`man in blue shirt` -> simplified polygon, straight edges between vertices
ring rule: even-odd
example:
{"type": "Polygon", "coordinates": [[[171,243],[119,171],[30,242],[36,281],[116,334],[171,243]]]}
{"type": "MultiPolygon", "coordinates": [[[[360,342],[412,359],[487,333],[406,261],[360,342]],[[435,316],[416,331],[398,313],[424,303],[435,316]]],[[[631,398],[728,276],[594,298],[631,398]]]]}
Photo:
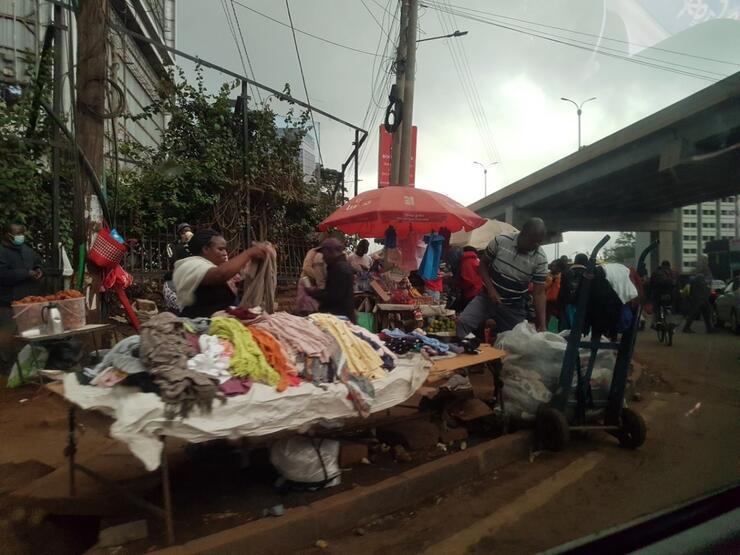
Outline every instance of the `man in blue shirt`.
{"type": "Polygon", "coordinates": [[[525,223],[520,233],[499,235],[490,242],[481,261],[479,269],[484,286],[479,295],[470,302],[458,319],[457,334],[462,337],[471,332],[475,333],[486,320],[493,319],[496,323],[496,330],[500,332],[509,330],[526,319],[524,300],[531,282],[534,286],[534,300],[537,331],[546,330],[546,306],[545,281],[548,271],[546,256],[541,246],[546,237],[546,226],[540,218],[532,218],[525,223]]]}

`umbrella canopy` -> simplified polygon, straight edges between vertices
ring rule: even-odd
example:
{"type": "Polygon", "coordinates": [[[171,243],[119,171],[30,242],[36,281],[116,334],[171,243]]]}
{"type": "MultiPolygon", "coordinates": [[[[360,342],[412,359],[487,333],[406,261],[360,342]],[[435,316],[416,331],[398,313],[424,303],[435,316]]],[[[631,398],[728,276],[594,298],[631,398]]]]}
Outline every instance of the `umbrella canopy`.
{"type": "Polygon", "coordinates": [[[493,219],[489,219],[481,226],[469,232],[461,231],[452,234],[450,238],[450,246],[457,247],[471,246],[479,250],[485,249],[491,240],[498,235],[509,233],[516,233],[518,230],[510,224],[493,219]]]}
{"type": "Polygon", "coordinates": [[[486,220],[443,194],[421,189],[406,187],[393,186],[363,192],[350,200],[318,225],[320,231],[336,228],[348,234],[355,234],[365,237],[383,237],[387,228],[392,225],[400,236],[406,236],[409,232],[424,233],[446,228],[453,232],[463,229],[470,231],[483,224],[486,220]]]}

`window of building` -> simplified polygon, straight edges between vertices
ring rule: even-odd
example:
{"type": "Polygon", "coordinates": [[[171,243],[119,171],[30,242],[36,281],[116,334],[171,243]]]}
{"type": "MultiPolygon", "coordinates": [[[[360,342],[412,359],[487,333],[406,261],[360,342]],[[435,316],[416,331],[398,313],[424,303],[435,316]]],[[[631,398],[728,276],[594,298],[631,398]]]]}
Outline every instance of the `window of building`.
{"type": "Polygon", "coordinates": [[[695,222],[685,222],[684,225],[687,228],[695,228],[697,227],[697,223],[695,222]]]}
{"type": "Polygon", "coordinates": [[[684,248],[683,251],[684,254],[695,254],[697,253],[697,249],[695,248],[684,248]]]}
{"type": "Polygon", "coordinates": [[[715,215],[715,210],[712,210],[704,209],[702,212],[703,215],[707,215],[711,216],[715,215]]]}
{"type": "Polygon", "coordinates": [[[688,268],[692,268],[696,266],[696,262],[694,261],[688,261],[684,262],[684,267],[688,268]]]}
{"type": "Polygon", "coordinates": [[[683,213],[689,215],[694,215],[697,213],[696,209],[685,209],[687,208],[683,209],[683,213]]]}
{"type": "Polygon", "coordinates": [[[702,228],[706,229],[709,228],[714,228],[714,223],[709,223],[703,222],[702,224],[702,228]]]}
{"type": "Polygon", "coordinates": [[[695,235],[684,235],[683,238],[684,241],[695,241],[697,238],[697,236],[695,235]]]}
{"type": "Polygon", "coordinates": [[[727,209],[729,210],[721,210],[721,215],[735,216],[735,211],[731,209],[727,209]]]}

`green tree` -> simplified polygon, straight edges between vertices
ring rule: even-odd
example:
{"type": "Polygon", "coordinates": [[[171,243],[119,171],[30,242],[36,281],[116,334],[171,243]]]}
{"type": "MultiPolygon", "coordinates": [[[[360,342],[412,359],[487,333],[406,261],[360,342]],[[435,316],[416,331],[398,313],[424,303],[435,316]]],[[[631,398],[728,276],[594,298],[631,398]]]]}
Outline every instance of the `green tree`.
{"type": "Polygon", "coordinates": [[[119,217],[129,232],[148,233],[169,230],[179,221],[218,226],[229,239],[239,243],[244,236],[248,205],[251,209],[252,236],[261,239],[277,240],[305,236],[334,206],[334,200],[323,187],[313,181],[305,181],[297,157],[308,119],[307,113],[295,114],[291,107],[285,120],[290,132],[279,132],[275,125],[275,114],[268,104],[248,112],[248,173],[245,180],[242,158],[242,117],[231,99],[236,83],[226,83],[213,95],[204,87],[202,70],[197,67],[195,83],[188,83],[182,70],[163,86],[160,98],[136,118],[144,118],[163,113],[169,115],[169,123],[163,134],[161,144],[154,148],[145,148],[137,144],[122,144],[122,153],[137,162],[137,166],[122,173],[118,193],[119,217]]]}
{"type": "Polygon", "coordinates": [[[610,262],[623,263],[635,263],[635,256],[636,234],[633,232],[621,232],[614,241],[614,246],[605,248],[603,252],[603,257],[605,261],[610,262]]]}

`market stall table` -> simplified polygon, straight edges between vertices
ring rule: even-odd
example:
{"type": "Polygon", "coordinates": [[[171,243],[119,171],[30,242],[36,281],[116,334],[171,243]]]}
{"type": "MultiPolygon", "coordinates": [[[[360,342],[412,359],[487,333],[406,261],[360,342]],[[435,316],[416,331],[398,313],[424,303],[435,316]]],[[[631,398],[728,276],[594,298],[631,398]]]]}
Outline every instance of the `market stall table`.
{"type": "Polygon", "coordinates": [[[445,308],[443,305],[406,304],[377,303],[374,308],[379,330],[386,329],[390,326],[390,315],[394,313],[412,313],[419,309],[423,318],[439,316],[454,316],[455,310],[445,308]]]}
{"type": "MultiPolygon", "coordinates": [[[[65,453],[69,459],[70,479],[70,494],[75,495],[75,472],[79,471],[117,492],[152,514],[165,520],[169,542],[174,540],[169,473],[165,451],[165,438],[177,438],[194,444],[215,439],[261,438],[286,431],[304,432],[323,421],[349,421],[357,415],[357,410],[348,398],[346,385],[339,383],[328,383],[318,387],[308,381],[279,393],[272,387],[257,383],[246,394],[230,397],[222,404],[215,401],[211,414],[195,414],[183,419],[170,419],[165,416],[165,406],[158,395],[123,386],[108,388],[80,385],[75,374],[67,374],[63,383],[48,386],[49,390],[64,397],[69,404],[68,444],[65,453]],[[163,491],[164,508],[134,496],[123,488],[75,461],[77,409],[99,411],[111,417],[110,436],[124,443],[150,472],[160,467],[163,491]]],[[[398,358],[396,368],[385,377],[373,380],[376,396],[371,408],[373,414],[399,405],[414,394],[425,383],[431,364],[420,355],[398,358]]]]}
{"type": "MultiPolygon", "coordinates": [[[[13,343],[22,345],[31,344],[47,341],[65,339],[76,336],[90,336],[93,342],[94,352],[99,352],[98,343],[96,339],[96,334],[111,330],[115,333],[115,327],[110,324],[88,324],[79,328],[66,330],[60,333],[52,334],[45,334],[33,336],[26,336],[18,334],[13,336],[13,343]]],[[[22,383],[24,381],[19,356],[20,348],[15,348],[16,363],[18,367],[19,375],[22,383]]],[[[37,361],[35,351],[31,349],[31,359],[35,364],[37,361]]]]}

